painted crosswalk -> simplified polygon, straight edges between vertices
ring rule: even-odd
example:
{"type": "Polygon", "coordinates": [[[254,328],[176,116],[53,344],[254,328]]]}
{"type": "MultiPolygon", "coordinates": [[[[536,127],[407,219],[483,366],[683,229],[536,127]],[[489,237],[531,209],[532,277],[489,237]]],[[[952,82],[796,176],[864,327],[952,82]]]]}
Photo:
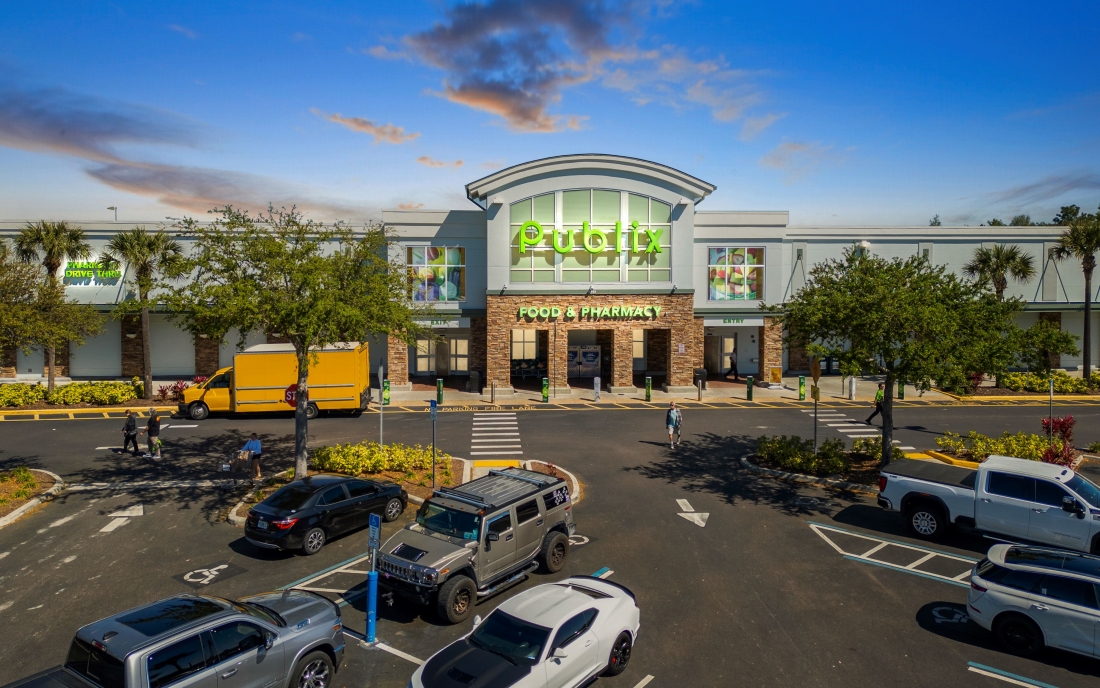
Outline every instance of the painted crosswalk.
{"type": "MultiPolygon", "coordinates": [[[[845,414],[837,411],[818,412],[818,422],[846,437],[853,438],[881,437],[881,428],[866,423],[849,417],[845,414]]],[[[803,410],[804,413],[813,413],[813,410],[803,410]]]]}
{"type": "Polygon", "coordinates": [[[474,414],[471,431],[471,456],[496,456],[519,455],[523,454],[517,417],[515,412],[486,412],[474,414]]]}

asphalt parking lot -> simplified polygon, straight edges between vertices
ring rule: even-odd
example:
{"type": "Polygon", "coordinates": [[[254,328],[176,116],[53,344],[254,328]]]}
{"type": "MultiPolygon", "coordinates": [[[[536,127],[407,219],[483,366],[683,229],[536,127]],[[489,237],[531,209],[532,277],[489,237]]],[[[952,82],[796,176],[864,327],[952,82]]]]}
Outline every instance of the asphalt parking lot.
{"type": "MultiPolygon", "coordinates": [[[[972,561],[982,556],[990,541],[955,533],[933,546],[907,538],[896,515],[883,513],[869,497],[792,486],[746,472],[737,462],[760,434],[806,434],[806,418],[799,410],[688,411],[682,445],[670,450],[662,431],[663,411],[567,411],[518,413],[523,458],[546,460],[575,471],[586,490],[574,513],[586,543],[575,548],[565,570],[556,576],[536,576],[478,606],[482,616],[516,591],[573,574],[609,569],[611,578],[636,592],[642,612],[642,632],[626,674],[596,683],[631,688],[651,675],[650,686],[691,685],[997,685],[996,670],[1059,687],[1092,685],[1100,666],[1096,661],[1050,650],[1037,660],[1021,660],[997,650],[988,634],[965,620],[966,577],[972,561]]],[[[16,630],[0,649],[0,682],[7,682],[60,662],[74,629],[103,616],[159,597],[197,589],[229,598],[295,584],[318,588],[349,603],[343,608],[348,629],[364,630],[362,558],[367,550],[365,531],[337,539],[312,558],[254,550],[220,515],[236,498],[215,486],[183,486],[182,481],[210,479],[213,462],[251,431],[264,433],[274,464],[290,460],[276,450],[293,429],[288,419],[215,419],[165,438],[167,460],[162,466],[93,448],[111,444],[115,420],[0,425],[0,461],[42,466],[81,483],[161,479],[160,485],[136,490],[101,489],[69,493],[0,532],[0,620],[16,630]]],[[[399,603],[379,610],[378,636],[393,652],[350,645],[336,685],[405,686],[415,665],[402,655],[422,660],[470,629],[441,625],[432,614],[399,603]]],[[[995,432],[1038,426],[1039,409],[910,409],[898,419],[898,439],[911,446],[932,447],[930,437],[944,430],[995,432]]],[[[377,417],[323,419],[310,425],[312,442],[377,438],[377,417]]],[[[439,447],[461,457],[471,449],[471,414],[440,414],[439,447]]],[[[431,430],[425,414],[394,414],[386,418],[386,441],[422,442],[431,430]]],[[[1096,414],[1081,408],[1078,436],[1097,432],[1096,414]]],[[[386,524],[384,537],[403,524],[386,524]]]]}

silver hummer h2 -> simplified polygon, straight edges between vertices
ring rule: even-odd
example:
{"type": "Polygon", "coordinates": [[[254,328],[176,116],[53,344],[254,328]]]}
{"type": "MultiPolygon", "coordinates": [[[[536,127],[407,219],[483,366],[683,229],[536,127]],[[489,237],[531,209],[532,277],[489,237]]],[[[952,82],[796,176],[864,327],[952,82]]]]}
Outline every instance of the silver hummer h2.
{"type": "Polygon", "coordinates": [[[383,594],[391,604],[394,595],[421,605],[435,604],[441,619],[458,624],[471,614],[476,600],[493,594],[524,578],[528,572],[538,567],[550,573],[561,571],[569,554],[569,536],[575,532],[568,486],[562,478],[516,468],[490,471],[488,475],[455,488],[440,488],[420,507],[415,521],[389,539],[379,551],[378,567],[383,594]]]}

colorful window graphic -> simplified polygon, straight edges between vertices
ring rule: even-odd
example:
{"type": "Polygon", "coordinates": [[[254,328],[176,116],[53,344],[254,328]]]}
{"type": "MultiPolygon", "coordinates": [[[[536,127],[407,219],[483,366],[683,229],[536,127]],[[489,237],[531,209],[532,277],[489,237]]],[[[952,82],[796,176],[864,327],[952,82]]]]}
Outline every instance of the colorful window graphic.
{"type": "Polygon", "coordinates": [[[764,296],[764,247],[708,247],[708,299],[714,301],[741,300],[762,300],[764,296]]]}
{"type": "Polygon", "coordinates": [[[407,262],[411,274],[412,294],[412,301],[433,302],[465,301],[466,282],[465,247],[440,247],[424,246],[407,248],[407,262]]]}

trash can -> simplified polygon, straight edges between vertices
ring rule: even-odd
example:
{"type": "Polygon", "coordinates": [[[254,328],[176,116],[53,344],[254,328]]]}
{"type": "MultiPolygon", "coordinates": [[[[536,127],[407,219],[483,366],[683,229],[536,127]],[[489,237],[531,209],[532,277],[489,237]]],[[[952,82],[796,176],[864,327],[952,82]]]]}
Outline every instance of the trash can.
{"type": "Polygon", "coordinates": [[[468,379],[466,392],[470,393],[480,393],[480,375],[478,371],[470,371],[469,379],[468,379]]]}
{"type": "Polygon", "coordinates": [[[706,390],[707,372],[706,368],[694,368],[693,381],[693,385],[698,387],[700,382],[702,383],[702,389],[706,390]]]}

